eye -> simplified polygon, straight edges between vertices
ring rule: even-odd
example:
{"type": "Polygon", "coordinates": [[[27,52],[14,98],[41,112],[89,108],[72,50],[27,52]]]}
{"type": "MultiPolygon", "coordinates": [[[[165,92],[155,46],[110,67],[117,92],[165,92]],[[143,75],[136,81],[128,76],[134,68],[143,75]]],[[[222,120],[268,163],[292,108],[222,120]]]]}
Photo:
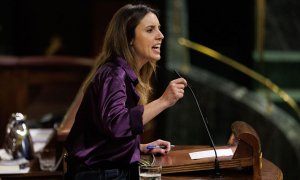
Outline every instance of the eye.
{"type": "Polygon", "coordinates": [[[154,25],[150,25],[146,27],[146,32],[150,33],[154,31],[156,27],[154,25]]]}
{"type": "Polygon", "coordinates": [[[146,32],[151,33],[153,30],[153,28],[150,28],[146,29],[146,32]]]}

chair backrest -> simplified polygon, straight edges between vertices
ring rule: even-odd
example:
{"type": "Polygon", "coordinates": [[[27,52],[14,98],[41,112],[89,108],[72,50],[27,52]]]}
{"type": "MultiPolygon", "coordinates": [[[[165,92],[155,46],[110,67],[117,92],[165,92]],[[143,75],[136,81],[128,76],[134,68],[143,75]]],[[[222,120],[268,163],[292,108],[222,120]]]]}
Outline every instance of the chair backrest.
{"type": "Polygon", "coordinates": [[[57,140],[61,142],[65,141],[65,140],[71,129],[75,119],[76,114],[83,97],[83,93],[81,89],[80,89],[77,94],[75,98],[70,107],[65,115],[63,120],[60,126],[57,131],[57,140]]]}

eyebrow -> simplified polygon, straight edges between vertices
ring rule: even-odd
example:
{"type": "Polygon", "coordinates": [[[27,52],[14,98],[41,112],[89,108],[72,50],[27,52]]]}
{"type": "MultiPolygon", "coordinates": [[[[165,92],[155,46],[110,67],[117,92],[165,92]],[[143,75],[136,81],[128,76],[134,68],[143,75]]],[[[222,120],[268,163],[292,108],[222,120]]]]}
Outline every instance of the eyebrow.
{"type": "MultiPolygon", "coordinates": [[[[146,26],[146,28],[155,28],[157,26],[155,25],[150,25],[146,26]]],[[[161,28],[161,25],[159,23],[158,28],[161,28]]]]}

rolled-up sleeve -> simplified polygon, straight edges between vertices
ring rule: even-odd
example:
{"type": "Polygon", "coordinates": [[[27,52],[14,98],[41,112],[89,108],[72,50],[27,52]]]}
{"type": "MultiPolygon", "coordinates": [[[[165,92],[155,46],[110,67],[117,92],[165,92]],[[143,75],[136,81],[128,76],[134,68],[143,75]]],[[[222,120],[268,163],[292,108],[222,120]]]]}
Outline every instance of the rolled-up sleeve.
{"type": "Polygon", "coordinates": [[[114,138],[126,137],[134,135],[141,134],[143,131],[142,115],[144,110],[143,106],[137,104],[137,102],[133,102],[136,96],[135,91],[131,89],[133,87],[131,83],[126,81],[126,73],[121,69],[117,69],[105,74],[107,75],[98,79],[98,80],[102,82],[98,88],[99,96],[98,103],[99,101],[99,109],[101,120],[102,127],[107,135],[114,138]]]}
{"type": "Polygon", "coordinates": [[[142,116],[144,112],[144,106],[138,104],[140,97],[136,89],[138,82],[138,78],[132,68],[128,65],[126,60],[120,57],[116,57],[111,59],[100,67],[85,90],[84,96],[76,114],[76,118],[73,126],[68,136],[66,143],[66,147],[70,155],[79,159],[87,165],[100,165],[104,167],[120,166],[124,166],[140,161],[140,135],[143,131],[143,127],[142,116]]]}

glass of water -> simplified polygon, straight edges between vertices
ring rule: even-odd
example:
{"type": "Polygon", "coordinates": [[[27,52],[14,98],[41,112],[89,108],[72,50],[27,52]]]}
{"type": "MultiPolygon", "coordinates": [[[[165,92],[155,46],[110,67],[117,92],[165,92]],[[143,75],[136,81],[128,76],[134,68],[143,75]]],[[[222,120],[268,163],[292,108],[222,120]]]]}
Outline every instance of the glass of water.
{"type": "Polygon", "coordinates": [[[139,174],[140,180],[161,180],[161,178],[162,166],[158,165],[142,165],[144,166],[139,166],[139,174]]]}
{"type": "Polygon", "coordinates": [[[44,149],[43,151],[38,154],[39,161],[40,167],[41,170],[46,171],[53,171],[54,167],[55,167],[56,159],[56,153],[55,149],[44,149]]]}

